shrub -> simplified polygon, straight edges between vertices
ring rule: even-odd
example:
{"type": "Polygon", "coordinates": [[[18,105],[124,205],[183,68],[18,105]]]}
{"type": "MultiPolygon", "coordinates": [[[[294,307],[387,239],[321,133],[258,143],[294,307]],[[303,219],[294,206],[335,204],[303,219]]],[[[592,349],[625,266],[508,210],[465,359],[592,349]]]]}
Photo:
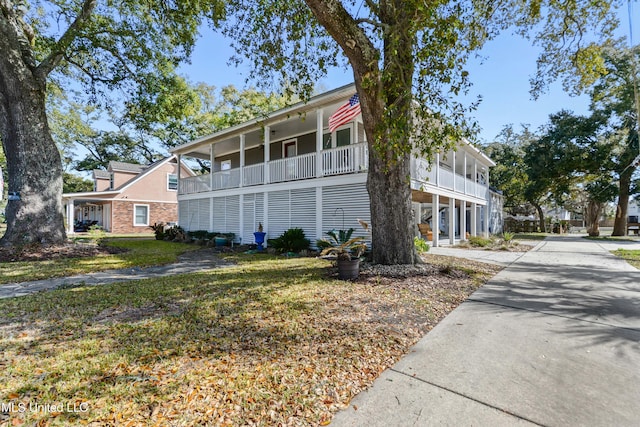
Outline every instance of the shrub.
{"type": "Polygon", "coordinates": [[[196,239],[206,239],[207,237],[210,233],[206,230],[196,230],[192,231],[187,231],[188,236],[195,240],[196,239]]]}
{"type": "Polygon", "coordinates": [[[491,245],[492,243],[491,239],[482,237],[483,236],[470,236],[469,239],[469,243],[471,246],[478,247],[487,247],[491,245]]]}
{"type": "Polygon", "coordinates": [[[415,238],[414,236],[414,245],[418,253],[424,253],[429,251],[430,247],[428,243],[423,239],[416,236],[415,238]]]}
{"type": "Polygon", "coordinates": [[[183,228],[179,226],[176,225],[164,230],[164,235],[166,240],[184,240],[185,236],[185,232],[183,228]]]}
{"type": "Polygon", "coordinates": [[[305,237],[304,231],[300,228],[291,228],[283,233],[282,235],[275,239],[268,239],[268,245],[279,252],[296,252],[296,253],[309,248],[310,244],[310,240],[305,237]]]}
{"type": "Polygon", "coordinates": [[[165,224],[161,222],[162,223],[153,223],[155,224],[149,226],[154,232],[156,241],[157,240],[164,240],[165,236],[164,228],[165,224]]]}

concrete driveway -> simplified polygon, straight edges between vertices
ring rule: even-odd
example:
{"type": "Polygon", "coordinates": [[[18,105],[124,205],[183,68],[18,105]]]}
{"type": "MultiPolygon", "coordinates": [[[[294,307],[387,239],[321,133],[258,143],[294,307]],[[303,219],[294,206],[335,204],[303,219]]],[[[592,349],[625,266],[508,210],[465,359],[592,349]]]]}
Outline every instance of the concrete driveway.
{"type": "Polygon", "coordinates": [[[640,426],[640,271],[608,252],[618,247],[640,249],[640,243],[590,241],[577,237],[562,236],[548,238],[507,267],[446,318],[414,347],[409,354],[393,367],[384,372],[371,388],[357,396],[348,408],[335,416],[332,426],[429,426],[434,425],[471,426],[528,425],[563,426],[640,426]]]}

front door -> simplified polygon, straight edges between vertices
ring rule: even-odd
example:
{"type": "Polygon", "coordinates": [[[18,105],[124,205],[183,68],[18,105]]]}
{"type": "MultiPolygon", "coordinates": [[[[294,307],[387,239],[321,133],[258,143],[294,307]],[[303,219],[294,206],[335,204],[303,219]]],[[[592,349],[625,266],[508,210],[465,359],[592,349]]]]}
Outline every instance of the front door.
{"type": "Polygon", "coordinates": [[[294,157],[297,155],[297,150],[296,141],[294,140],[292,141],[288,141],[283,143],[283,153],[285,158],[294,157]]]}

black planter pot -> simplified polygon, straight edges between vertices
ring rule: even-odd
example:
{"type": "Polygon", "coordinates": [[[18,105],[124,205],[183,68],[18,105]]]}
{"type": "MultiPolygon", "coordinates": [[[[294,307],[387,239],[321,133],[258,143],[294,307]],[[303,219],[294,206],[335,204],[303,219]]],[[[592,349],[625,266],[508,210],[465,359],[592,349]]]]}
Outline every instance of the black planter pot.
{"type": "Polygon", "coordinates": [[[360,261],[359,257],[354,259],[348,260],[338,259],[337,262],[338,274],[338,278],[344,280],[349,280],[356,279],[359,274],[359,265],[360,261]]]}

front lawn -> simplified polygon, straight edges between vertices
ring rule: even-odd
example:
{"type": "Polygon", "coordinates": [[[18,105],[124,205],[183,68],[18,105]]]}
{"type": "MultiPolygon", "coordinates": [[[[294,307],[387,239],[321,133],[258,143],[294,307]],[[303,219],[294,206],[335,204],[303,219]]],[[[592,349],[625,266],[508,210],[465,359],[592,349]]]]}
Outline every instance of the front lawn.
{"type": "Polygon", "coordinates": [[[96,248],[90,244],[77,243],[61,247],[41,247],[6,248],[0,249],[11,253],[4,254],[0,266],[0,284],[62,277],[114,269],[138,267],[146,267],[171,263],[177,261],[179,255],[191,250],[200,249],[199,246],[146,239],[107,239],[102,243],[117,253],[104,252],[94,256],[85,256],[69,258],[69,254],[74,255],[82,255],[83,251],[95,252],[96,248]],[[19,259],[28,258],[32,261],[5,261],[14,256],[19,259]],[[54,255],[56,251],[63,252],[60,257],[54,255]]]}
{"type": "Polygon", "coordinates": [[[328,425],[333,413],[348,404],[351,398],[370,384],[387,367],[394,363],[422,336],[499,268],[464,260],[465,272],[451,265],[427,266],[428,274],[388,278],[370,274],[353,283],[327,279],[327,261],[309,258],[278,259],[263,255],[235,255],[238,265],[192,274],[101,286],[65,289],[0,301],[0,399],[10,410],[0,414],[0,424],[19,425],[147,425],[175,426],[190,425],[328,425]],[[54,411],[28,410],[49,403],[54,411]]]}
{"type": "Polygon", "coordinates": [[[630,264],[639,269],[640,269],[640,250],[631,250],[619,249],[613,252],[614,254],[626,260],[630,264]]]}

